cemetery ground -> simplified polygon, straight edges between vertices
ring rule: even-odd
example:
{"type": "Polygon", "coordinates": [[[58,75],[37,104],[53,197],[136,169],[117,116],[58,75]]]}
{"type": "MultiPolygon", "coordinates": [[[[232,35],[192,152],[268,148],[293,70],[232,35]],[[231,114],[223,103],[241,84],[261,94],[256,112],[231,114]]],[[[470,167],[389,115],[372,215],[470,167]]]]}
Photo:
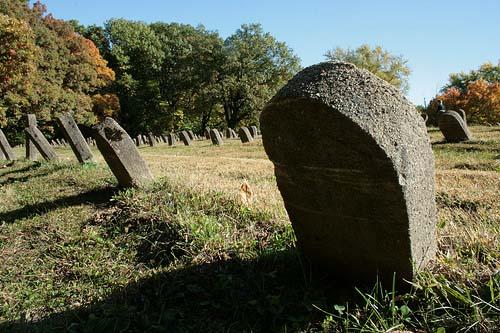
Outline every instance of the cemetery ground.
{"type": "MultiPolygon", "coordinates": [[[[438,256],[430,268],[420,274],[409,290],[394,290],[377,285],[356,287],[311,268],[295,249],[293,232],[274,179],[273,166],[266,156],[260,139],[243,145],[240,140],[225,140],[223,146],[214,146],[209,140],[195,141],[193,146],[141,146],[139,150],[157,179],[149,188],[120,190],[98,151],[92,147],[98,163],[79,165],[70,148],[55,148],[62,161],[55,163],[20,161],[3,163],[0,174],[0,332],[53,331],[223,331],[227,332],[276,331],[381,331],[402,330],[434,332],[492,332],[500,329],[500,127],[470,127],[475,140],[465,143],[445,144],[439,129],[429,128],[436,164],[436,198],[438,210],[438,256]]],[[[16,147],[16,156],[24,156],[24,150],[16,147]]]]}

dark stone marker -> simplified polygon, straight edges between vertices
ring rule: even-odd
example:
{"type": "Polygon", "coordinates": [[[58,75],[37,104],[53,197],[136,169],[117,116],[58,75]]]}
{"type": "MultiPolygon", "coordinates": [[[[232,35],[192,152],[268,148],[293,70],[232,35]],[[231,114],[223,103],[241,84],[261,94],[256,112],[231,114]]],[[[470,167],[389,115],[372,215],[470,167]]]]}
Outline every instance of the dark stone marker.
{"type": "Polygon", "coordinates": [[[239,136],[242,142],[243,143],[247,143],[253,141],[253,138],[248,128],[246,127],[241,127],[239,131],[239,136]]]}
{"type": "Polygon", "coordinates": [[[449,110],[444,112],[439,115],[438,124],[440,130],[444,136],[447,142],[456,142],[467,141],[473,138],[472,137],[464,120],[456,111],[449,110]]]}
{"type": "Polygon", "coordinates": [[[355,283],[364,280],[372,282],[377,274],[385,284],[391,284],[395,272],[398,285],[405,279],[412,279],[415,273],[429,262],[436,250],[435,231],[436,216],[434,182],[434,159],[426,128],[415,109],[397,89],[365,70],[359,69],[352,64],[328,62],[308,67],[291,79],[264,108],[260,120],[264,147],[275,168],[276,179],[301,249],[311,262],[355,283]]]}
{"type": "Polygon", "coordinates": [[[204,131],[204,135],[206,139],[210,139],[210,128],[208,127],[206,127],[204,131]]]}
{"type": "Polygon", "coordinates": [[[189,136],[190,140],[194,140],[195,136],[194,138],[194,132],[193,134],[192,130],[188,130],[187,133],[189,136]]]}
{"type": "Polygon", "coordinates": [[[149,146],[153,147],[156,143],[156,140],[154,136],[151,132],[148,132],[147,139],[148,137],[148,142],[149,146]]]}
{"type": "Polygon", "coordinates": [[[89,162],[93,160],[93,155],[91,151],[89,146],[86,141],[73,118],[69,112],[57,117],[57,121],[62,131],[78,160],[81,163],[89,162]]]}
{"type": "Polygon", "coordinates": [[[143,159],[140,155],[133,141],[127,133],[116,121],[111,118],[107,117],[104,121],[94,127],[94,137],[96,140],[97,146],[106,162],[117,179],[120,186],[127,187],[138,187],[143,186],[153,181],[153,177],[148,167],[143,159]]]}
{"type": "Polygon", "coordinates": [[[137,135],[134,141],[135,141],[136,146],[140,146],[142,143],[142,138],[140,134],[138,135],[137,135]]]}
{"type": "Polygon", "coordinates": [[[184,145],[188,146],[191,145],[191,139],[188,132],[186,131],[181,131],[179,135],[181,140],[183,141],[184,145]]]}
{"type": "Polygon", "coordinates": [[[0,152],[1,150],[3,156],[2,157],[7,160],[15,160],[16,158],[12,149],[5,135],[1,129],[0,130],[0,152]]]}
{"type": "Polygon", "coordinates": [[[28,126],[30,127],[25,128],[25,131],[28,136],[30,140],[34,144],[38,151],[43,157],[46,161],[57,161],[58,159],[57,155],[50,144],[45,137],[37,127],[33,126],[28,126]]]}
{"type": "Polygon", "coordinates": [[[258,131],[256,126],[250,126],[249,130],[250,132],[250,133],[254,139],[257,138],[258,132],[258,131]]]}
{"type": "Polygon", "coordinates": [[[218,130],[216,129],[211,129],[210,132],[211,140],[214,145],[223,145],[223,141],[222,136],[218,130]]]}
{"type": "Polygon", "coordinates": [[[167,135],[167,144],[170,146],[175,146],[177,140],[175,135],[171,133],[167,135]]]}
{"type": "MultiPolygon", "coordinates": [[[[38,158],[37,150],[36,147],[33,142],[31,142],[28,135],[26,133],[26,146],[25,144],[26,150],[26,159],[33,161],[36,161],[38,158]]],[[[27,126],[37,126],[37,122],[36,117],[34,114],[28,114],[27,117],[27,126]]]]}

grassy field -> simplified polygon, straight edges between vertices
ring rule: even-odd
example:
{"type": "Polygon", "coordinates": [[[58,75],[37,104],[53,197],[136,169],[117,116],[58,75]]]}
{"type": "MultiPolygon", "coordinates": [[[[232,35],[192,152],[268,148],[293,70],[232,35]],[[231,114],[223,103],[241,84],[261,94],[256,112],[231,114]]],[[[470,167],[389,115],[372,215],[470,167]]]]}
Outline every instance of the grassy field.
{"type": "MultiPolygon", "coordinates": [[[[500,329],[500,127],[472,127],[474,142],[444,145],[439,130],[429,129],[436,160],[439,253],[433,265],[419,275],[408,291],[385,290],[379,285],[355,288],[314,270],[296,253],[293,232],[275,182],[272,164],[264,153],[261,140],[243,146],[239,140],[229,140],[221,147],[212,146],[209,141],[197,141],[193,147],[175,146],[140,147],[140,151],[157,179],[148,189],[116,190],[116,181],[96,150],[96,164],[78,165],[69,148],[58,148],[57,153],[64,158],[58,163],[18,161],[0,164],[0,228],[0,332],[107,332],[111,331],[228,332],[327,332],[348,331],[381,332],[401,330],[416,332],[494,332],[500,329]],[[240,189],[243,183],[250,185],[251,195],[240,189]]],[[[20,147],[15,153],[22,156],[20,147]]]]}

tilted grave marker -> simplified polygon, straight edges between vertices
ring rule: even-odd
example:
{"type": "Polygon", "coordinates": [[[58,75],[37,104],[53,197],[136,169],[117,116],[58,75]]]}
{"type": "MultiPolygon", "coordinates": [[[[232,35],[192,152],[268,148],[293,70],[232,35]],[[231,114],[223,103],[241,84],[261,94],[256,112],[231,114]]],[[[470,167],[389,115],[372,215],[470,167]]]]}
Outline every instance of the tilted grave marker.
{"type": "Polygon", "coordinates": [[[188,146],[191,145],[191,139],[188,132],[186,131],[181,131],[179,135],[181,140],[183,141],[184,145],[188,146]]]}
{"type": "Polygon", "coordinates": [[[2,153],[2,158],[11,161],[16,159],[15,155],[3,131],[0,128],[0,150],[2,153]]]}
{"type": "Polygon", "coordinates": [[[217,129],[212,129],[211,128],[210,133],[212,144],[217,145],[223,145],[223,141],[222,137],[220,133],[217,129]]]}
{"type": "Polygon", "coordinates": [[[439,114],[438,122],[438,126],[440,130],[444,136],[447,142],[458,142],[471,140],[472,136],[468,129],[467,125],[461,115],[455,111],[449,110],[439,114]]]}
{"type": "Polygon", "coordinates": [[[30,125],[29,127],[25,128],[25,132],[28,136],[30,140],[35,146],[40,154],[42,155],[45,160],[50,161],[55,161],[60,160],[52,147],[40,130],[35,126],[30,125]]]}
{"type": "Polygon", "coordinates": [[[149,169],[144,160],[140,155],[133,141],[127,133],[114,119],[107,117],[104,121],[94,127],[94,136],[98,148],[106,162],[117,179],[120,186],[127,187],[141,187],[153,181],[153,177],[149,169]]]}
{"type": "Polygon", "coordinates": [[[208,127],[206,127],[204,131],[204,135],[206,139],[210,139],[210,130],[212,130],[208,127]]]}
{"type": "Polygon", "coordinates": [[[250,129],[250,133],[254,139],[257,138],[258,134],[258,131],[256,126],[250,126],[249,131],[250,129]]]}
{"type": "MultiPolygon", "coordinates": [[[[36,147],[32,141],[31,143],[28,135],[26,135],[26,145],[25,143],[26,151],[26,159],[33,161],[35,161],[38,159],[38,155],[36,147]]],[[[34,114],[27,114],[27,126],[37,126],[37,122],[36,117],[34,114]]]]}
{"type": "Polygon", "coordinates": [[[247,143],[253,141],[253,138],[248,128],[246,127],[241,127],[239,131],[239,136],[242,143],[247,143]]]}
{"type": "Polygon", "coordinates": [[[391,283],[395,272],[398,285],[405,279],[411,280],[417,271],[423,267],[433,258],[436,249],[435,232],[436,215],[434,183],[434,160],[426,128],[415,109],[396,88],[365,70],[359,69],[352,64],[328,62],[306,68],[289,81],[265,107],[260,118],[261,128],[265,150],[275,167],[276,180],[296,235],[299,247],[311,262],[352,281],[373,280],[377,274],[386,285],[391,283]]]}
{"type": "Polygon", "coordinates": [[[156,143],[156,140],[154,136],[151,132],[148,132],[147,139],[148,137],[148,142],[149,146],[153,147],[156,143]]]}
{"type": "Polygon", "coordinates": [[[167,144],[170,146],[175,146],[177,139],[175,135],[171,133],[167,135],[167,144]]]}
{"type": "Polygon", "coordinates": [[[89,146],[86,141],[73,118],[69,112],[57,117],[57,121],[64,135],[68,141],[70,146],[74,153],[80,163],[91,162],[93,159],[93,155],[91,151],[89,146]]]}

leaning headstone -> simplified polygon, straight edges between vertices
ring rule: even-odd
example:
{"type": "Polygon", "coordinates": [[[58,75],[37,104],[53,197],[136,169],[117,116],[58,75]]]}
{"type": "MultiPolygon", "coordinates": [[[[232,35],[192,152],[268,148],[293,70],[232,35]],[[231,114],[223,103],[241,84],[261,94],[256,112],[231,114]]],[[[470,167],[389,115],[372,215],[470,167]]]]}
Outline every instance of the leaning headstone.
{"type": "Polygon", "coordinates": [[[253,141],[253,138],[248,128],[246,127],[241,127],[239,131],[239,136],[242,143],[247,143],[253,141]]]}
{"type": "Polygon", "coordinates": [[[231,139],[234,138],[233,135],[232,129],[230,128],[226,128],[225,131],[225,136],[227,139],[231,139]]]}
{"type": "Polygon", "coordinates": [[[212,144],[217,145],[222,145],[223,143],[222,135],[220,133],[217,129],[212,129],[211,128],[210,133],[212,144]]]}
{"type": "Polygon", "coordinates": [[[0,130],[0,152],[1,150],[3,156],[2,157],[7,160],[15,160],[16,158],[12,149],[5,135],[1,129],[0,130]]]}
{"type": "Polygon", "coordinates": [[[136,146],[140,146],[142,143],[142,138],[140,134],[138,134],[135,139],[134,141],[135,141],[136,146]]]}
{"type": "Polygon", "coordinates": [[[448,110],[439,114],[438,125],[440,130],[444,136],[447,142],[458,142],[471,140],[472,138],[467,126],[460,114],[452,110],[448,110]]]}
{"type": "MultiPolygon", "coordinates": [[[[25,144],[26,150],[26,159],[33,161],[36,161],[38,158],[37,150],[36,147],[33,142],[31,142],[28,135],[26,133],[26,146],[25,144]]],[[[36,117],[34,114],[28,114],[27,117],[27,126],[37,126],[37,122],[36,117]]]]}
{"type": "Polygon", "coordinates": [[[192,130],[188,130],[187,132],[189,136],[190,140],[194,140],[195,139],[194,134],[192,130]]]}
{"type": "Polygon", "coordinates": [[[188,146],[191,145],[191,139],[188,132],[186,131],[181,131],[179,137],[180,135],[180,139],[183,141],[184,145],[188,146]]]}
{"type": "Polygon", "coordinates": [[[434,184],[434,159],[426,129],[414,107],[396,88],[374,75],[351,64],[328,62],[306,68],[289,81],[265,107],[260,118],[261,128],[265,150],[275,167],[276,180],[296,235],[299,247],[310,260],[319,267],[329,270],[353,281],[372,280],[377,274],[385,284],[390,284],[396,272],[396,283],[411,278],[433,258],[436,249],[435,232],[436,214],[434,184]]]}
{"type": "Polygon", "coordinates": [[[167,144],[170,146],[175,146],[177,139],[175,135],[171,133],[167,135],[167,144]]]}
{"type": "Polygon", "coordinates": [[[238,137],[236,133],[233,129],[230,129],[231,134],[232,138],[237,138],[238,137]]]}
{"type": "Polygon", "coordinates": [[[30,140],[34,144],[38,151],[43,157],[46,161],[57,161],[58,159],[57,155],[50,144],[40,130],[35,126],[31,125],[24,129],[30,140]]]}
{"type": "Polygon", "coordinates": [[[127,187],[138,187],[146,185],[152,181],[153,177],[148,167],[143,159],[140,155],[133,141],[127,133],[116,121],[111,118],[107,117],[104,121],[94,127],[94,136],[98,148],[106,162],[117,179],[120,186],[127,187]]]}
{"type": "Polygon", "coordinates": [[[250,126],[249,131],[250,129],[250,133],[254,139],[257,138],[258,132],[257,127],[255,126],[250,126]]]}
{"type": "Polygon", "coordinates": [[[56,118],[64,135],[67,139],[72,150],[80,163],[89,162],[93,160],[93,155],[90,148],[70,113],[66,113],[56,118]]]}
{"type": "Polygon", "coordinates": [[[151,132],[148,132],[147,139],[148,137],[148,142],[149,146],[153,147],[156,143],[156,140],[154,136],[151,132]]]}
{"type": "Polygon", "coordinates": [[[206,139],[210,139],[210,128],[208,127],[206,127],[204,131],[204,135],[206,139]]]}

